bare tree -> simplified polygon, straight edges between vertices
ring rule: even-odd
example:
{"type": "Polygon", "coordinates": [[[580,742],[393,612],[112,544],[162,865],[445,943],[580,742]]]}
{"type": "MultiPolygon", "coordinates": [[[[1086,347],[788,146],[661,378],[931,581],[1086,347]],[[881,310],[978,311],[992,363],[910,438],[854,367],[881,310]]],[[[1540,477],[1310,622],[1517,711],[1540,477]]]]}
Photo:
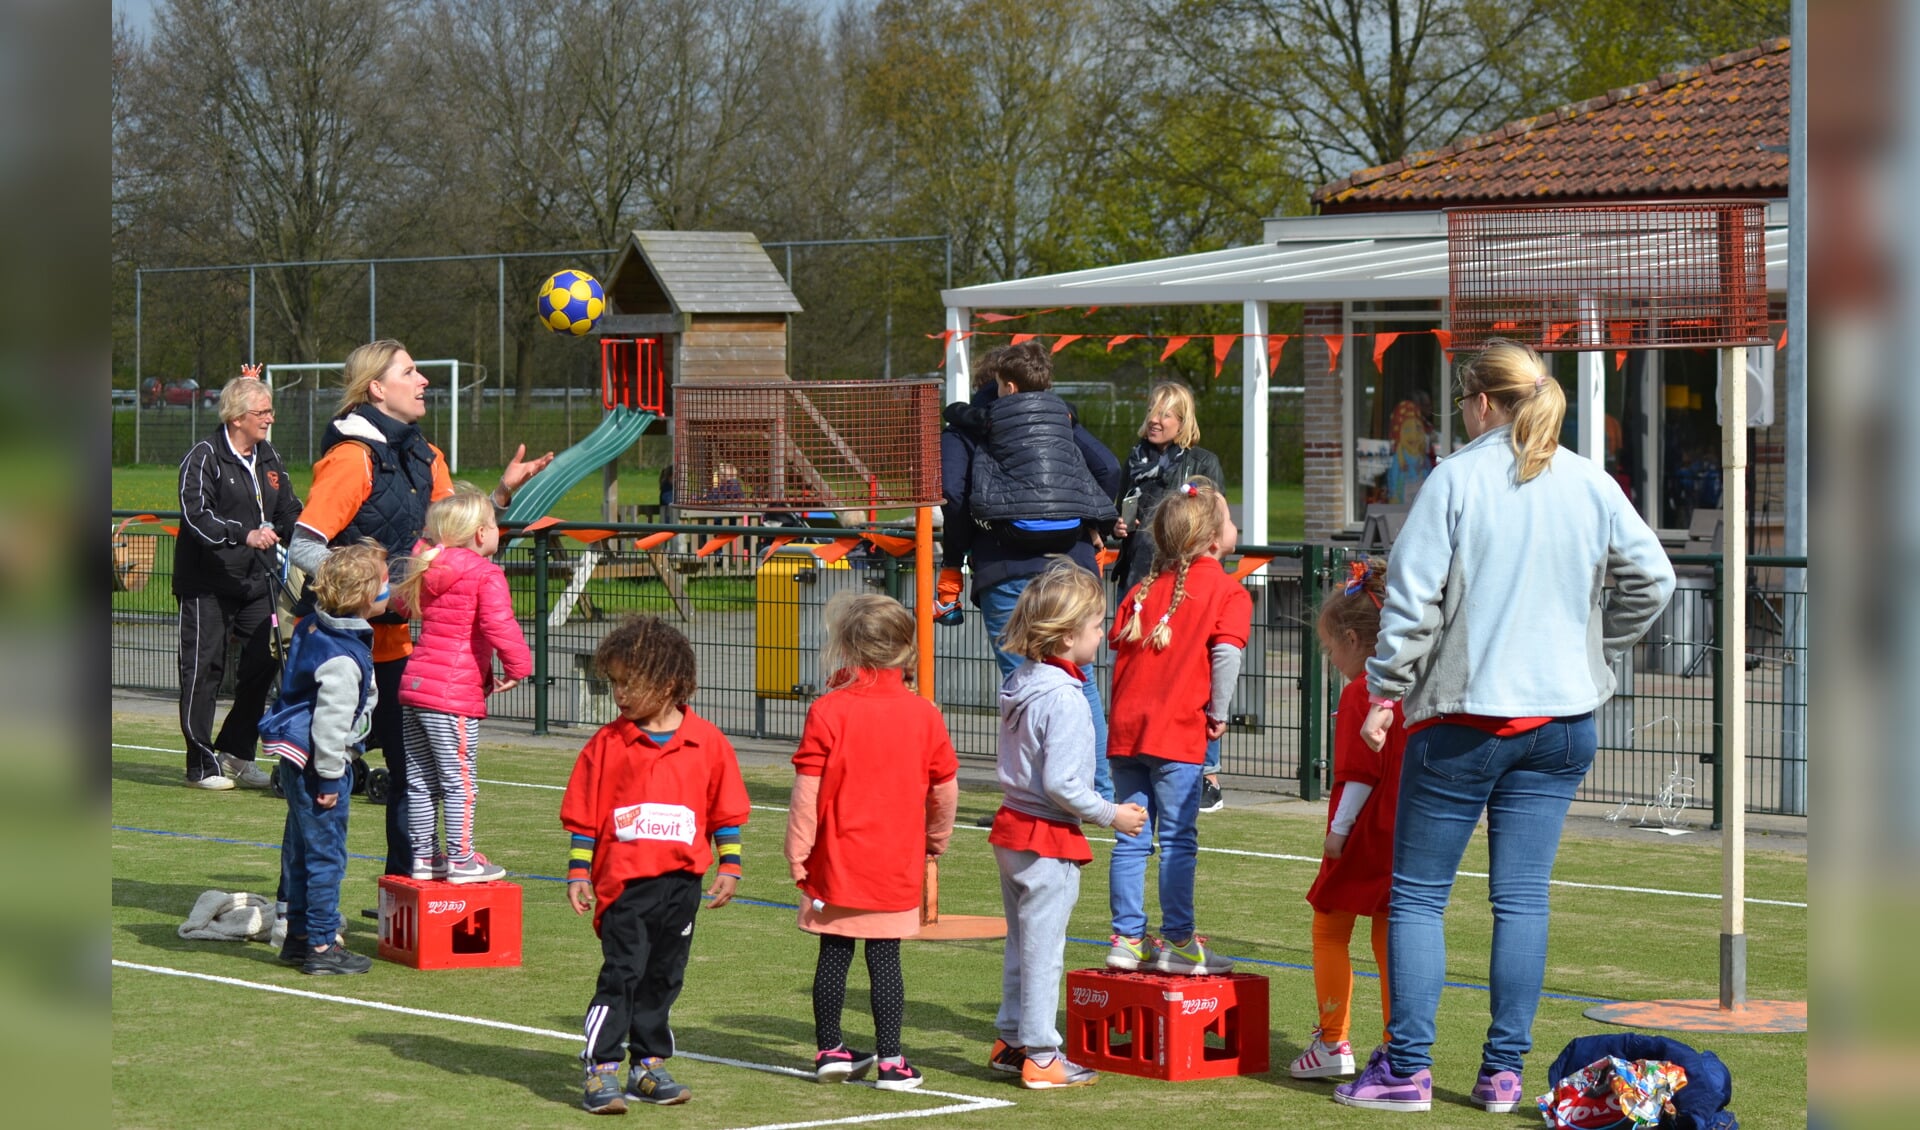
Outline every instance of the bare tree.
{"type": "Polygon", "coordinates": [[[1261,110],[1268,118],[1267,144],[1281,148],[1322,183],[1359,167],[1390,163],[1414,151],[1436,147],[1535,107],[1552,83],[1550,53],[1541,50],[1552,0],[1128,0],[1139,47],[1178,64],[1174,82],[1205,84],[1261,110]]]}
{"type": "MultiPolygon", "coordinates": [[[[408,74],[393,50],[395,0],[177,0],[157,10],[152,42],[131,82],[139,105],[137,165],[167,189],[147,210],[148,218],[171,227],[202,256],[210,252],[256,261],[299,262],[334,257],[354,249],[360,225],[373,203],[393,189],[387,179],[403,170],[390,146],[408,74]]],[[[269,298],[302,360],[319,354],[314,316],[316,268],[295,266],[265,275],[269,298]]]]}

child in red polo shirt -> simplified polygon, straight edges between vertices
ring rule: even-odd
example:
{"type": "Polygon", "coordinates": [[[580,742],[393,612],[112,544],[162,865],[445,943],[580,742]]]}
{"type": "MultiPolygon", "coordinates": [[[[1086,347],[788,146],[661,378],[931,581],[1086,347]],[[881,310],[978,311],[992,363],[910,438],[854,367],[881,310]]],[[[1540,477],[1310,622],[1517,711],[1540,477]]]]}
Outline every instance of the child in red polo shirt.
{"type": "Polygon", "coordinates": [[[1138,805],[1106,802],[1094,788],[1095,744],[1092,714],[1081,685],[1100,645],[1105,611],[1104,590],[1095,575],[1062,558],[1033,580],[1019,596],[1001,640],[1004,649],[1027,660],[1008,677],[1000,690],[997,771],[1004,797],[989,836],[999,870],[1007,927],[997,1038],[988,1058],[992,1070],[1019,1074],[1026,1089],[1073,1087],[1094,1083],[1097,1073],[1064,1058],[1056,1021],[1069,915],[1078,898],[1081,867],[1092,859],[1081,821],[1137,835],[1145,825],[1146,810],[1138,805]]]}
{"type": "Polygon", "coordinates": [[[1193,895],[1198,823],[1206,743],[1222,734],[1251,625],[1252,601],[1244,587],[1225,573],[1220,560],[1237,546],[1238,533],[1223,496],[1209,480],[1194,477],[1173,490],[1155,511],[1152,528],[1155,557],[1149,572],[1121,603],[1111,635],[1114,659],[1108,750],[1116,800],[1142,804],[1149,813],[1149,828],[1138,835],[1117,834],[1110,865],[1111,947],[1105,963],[1111,968],[1206,976],[1231,970],[1232,961],[1210,950],[1195,932],[1193,895]],[[1159,893],[1162,927],[1158,943],[1147,940],[1144,900],[1147,863],[1156,835],[1160,845],[1159,893]]]}
{"type": "Polygon", "coordinates": [[[1359,736],[1370,705],[1365,663],[1375,650],[1385,589],[1384,561],[1352,561],[1348,581],[1322,604],[1317,623],[1318,637],[1331,662],[1348,681],[1339,701],[1335,724],[1333,789],[1328,799],[1328,827],[1320,870],[1305,897],[1312,907],[1312,954],[1319,1016],[1309,1044],[1289,1069],[1294,1078],[1311,1079],[1354,1074],[1357,1063],[1348,1037],[1353,979],[1349,949],[1357,917],[1371,919],[1371,944],[1379,975],[1384,1050],[1390,1018],[1387,976],[1388,902],[1392,881],[1394,823],[1406,732],[1397,708],[1384,746],[1377,752],[1359,736]]]}
{"type": "Polygon", "coordinates": [[[797,774],[790,802],[785,851],[793,878],[803,894],[797,925],[821,938],[812,993],[817,1049],[812,1065],[818,1081],[835,1082],[864,1077],[878,1062],[877,1088],[908,1091],[922,1083],[922,1074],[906,1062],[901,1045],[905,1003],[899,941],[917,934],[927,859],[941,855],[949,842],[957,797],[957,759],[939,709],[907,685],[917,660],[915,620],[898,601],[876,594],[841,594],[825,605],[827,639],[819,658],[828,691],[811,705],[794,761],[797,774]],[[847,975],[858,939],[864,939],[875,1033],[875,1052],[853,1051],[842,1040],[841,1023],[847,975]]]}
{"type": "Polygon", "coordinates": [[[686,705],[696,689],[695,655],[685,635],[656,617],[632,617],[607,636],[595,652],[595,667],[610,684],[621,717],[600,729],[580,753],[563,796],[560,821],[572,838],[566,891],[576,914],[592,909],[604,960],[585,1021],[586,1109],[599,1115],[624,1113],[627,1099],[661,1106],[682,1103],[692,1095],[663,1068],[675,1048],[668,1015],[681,990],[704,876],[718,849],[720,871],[708,893],[715,909],[732,900],[740,874],[740,830],[751,808],[732,747],[724,734],[686,705]],[[624,1092],[619,1078],[623,1051],[632,1057],[624,1092]]]}

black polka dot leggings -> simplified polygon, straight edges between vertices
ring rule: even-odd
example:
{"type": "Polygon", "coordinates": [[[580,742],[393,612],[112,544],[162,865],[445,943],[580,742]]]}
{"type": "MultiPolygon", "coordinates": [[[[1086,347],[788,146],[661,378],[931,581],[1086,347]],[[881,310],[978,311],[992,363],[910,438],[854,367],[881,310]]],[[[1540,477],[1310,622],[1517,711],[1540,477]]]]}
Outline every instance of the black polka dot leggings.
{"type": "MultiPolygon", "coordinates": [[[[865,943],[866,964],[869,975],[871,1005],[875,1028],[875,1052],[883,1059],[900,1056],[905,1003],[899,939],[867,939],[865,943]]],[[[843,1042],[841,1023],[848,974],[855,952],[856,939],[822,934],[813,990],[813,1005],[818,1049],[832,1050],[843,1042]]]]}

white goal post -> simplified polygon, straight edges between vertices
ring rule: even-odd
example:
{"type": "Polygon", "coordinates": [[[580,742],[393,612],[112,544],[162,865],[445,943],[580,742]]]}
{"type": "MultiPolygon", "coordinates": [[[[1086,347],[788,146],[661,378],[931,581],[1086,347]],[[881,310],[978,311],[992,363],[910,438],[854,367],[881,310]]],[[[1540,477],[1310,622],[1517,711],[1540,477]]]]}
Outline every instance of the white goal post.
{"type": "MultiPolygon", "coordinates": [[[[467,390],[460,385],[462,362],[456,359],[436,359],[432,360],[415,360],[415,368],[424,369],[437,367],[449,370],[448,384],[450,412],[449,442],[446,454],[450,473],[459,473],[459,445],[460,393],[467,390]]],[[[262,374],[264,382],[270,390],[275,388],[275,374],[311,371],[337,371],[343,368],[343,362],[335,363],[296,363],[266,364],[262,374]]],[[[468,363],[469,368],[476,367],[468,363]]]]}

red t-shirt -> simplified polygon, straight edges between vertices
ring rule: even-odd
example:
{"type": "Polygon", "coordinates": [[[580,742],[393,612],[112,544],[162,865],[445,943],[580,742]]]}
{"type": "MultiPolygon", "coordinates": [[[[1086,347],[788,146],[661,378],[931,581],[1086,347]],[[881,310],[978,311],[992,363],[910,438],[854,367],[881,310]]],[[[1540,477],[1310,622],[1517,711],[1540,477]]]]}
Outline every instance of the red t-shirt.
{"type": "Polygon", "coordinates": [[[1141,610],[1142,631],[1140,641],[1123,641],[1121,634],[1132,617],[1135,589],[1122,600],[1109,640],[1115,655],[1108,733],[1108,756],[1119,757],[1148,754],[1169,760],[1199,764],[1204,761],[1208,721],[1205,712],[1211,692],[1210,648],[1219,642],[1245,648],[1251,630],[1252,600],[1245,588],[1227,575],[1217,559],[1203,555],[1188,568],[1183,599],[1170,618],[1171,642],[1164,651],[1153,651],[1146,639],[1173,601],[1177,575],[1170,572],[1157,577],[1141,610]]]}
{"type": "Polygon", "coordinates": [[[793,763],[800,775],[820,777],[816,835],[801,888],[808,896],[836,907],[891,912],[920,907],[927,849],[927,808],[931,787],[956,777],[957,759],[939,708],[905,687],[902,671],[859,671],[858,682],[824,694],[812,704],[793,763]]]}
{"type": "Polygon", "coordinates": [[[1496,737],[1514,737],[1540,728],[1554,720],[1548,716],[1536,716],[1512,718],[1461,713],[1435,715],[1414,724],[1407,729],[1410,734],[1438,725],[1460,725],[1480,730],[1496,737]]]}
{"type": "Polygon", "coordinates": [[[710,839],[715,829],[746,824],[751,807],[731,744],[717,727],[683,706],[683,720],[671,739],[661,747],[624,717],[602,727],[586,744],[576,761],[561,803],[561,823],[569,833],[595,838],[591,871],[596,903],[594,925],[598,933],[602,915],[631,880],[684,871],[703,876],[713,862],[710,839]]]}
{"type": "Polygon", "coordinates": [[[1361,730],[1370,708],[1366,679],[1350,680],[1340,698],[1335,721],[1334,760],[1334,788],[1328,800],[1327,829],[1331,831],[1332,817],[1349,782],[1371,785],[1373,790],[1360,810],[1340,860],[1322,859],[1320,870],[1306,897],[1315,910],[1378,917],[1387,913],[1392,877],[1394,822],[1407,732],[1399,707],[1395,706],[1394,719],[1382,749],[1374,752],[1361,738],[1361,730]]]}
{"type": "Polygon", "coordinates": [[[1062,859],[1082,864],[1091,862],[1093,858],[1087,838],[1078,824],[1050,821],[1003,806],[997,812],[989,836],[989,843],[1012,850],[1029,851],[1042,857],[1062,859]]]}

